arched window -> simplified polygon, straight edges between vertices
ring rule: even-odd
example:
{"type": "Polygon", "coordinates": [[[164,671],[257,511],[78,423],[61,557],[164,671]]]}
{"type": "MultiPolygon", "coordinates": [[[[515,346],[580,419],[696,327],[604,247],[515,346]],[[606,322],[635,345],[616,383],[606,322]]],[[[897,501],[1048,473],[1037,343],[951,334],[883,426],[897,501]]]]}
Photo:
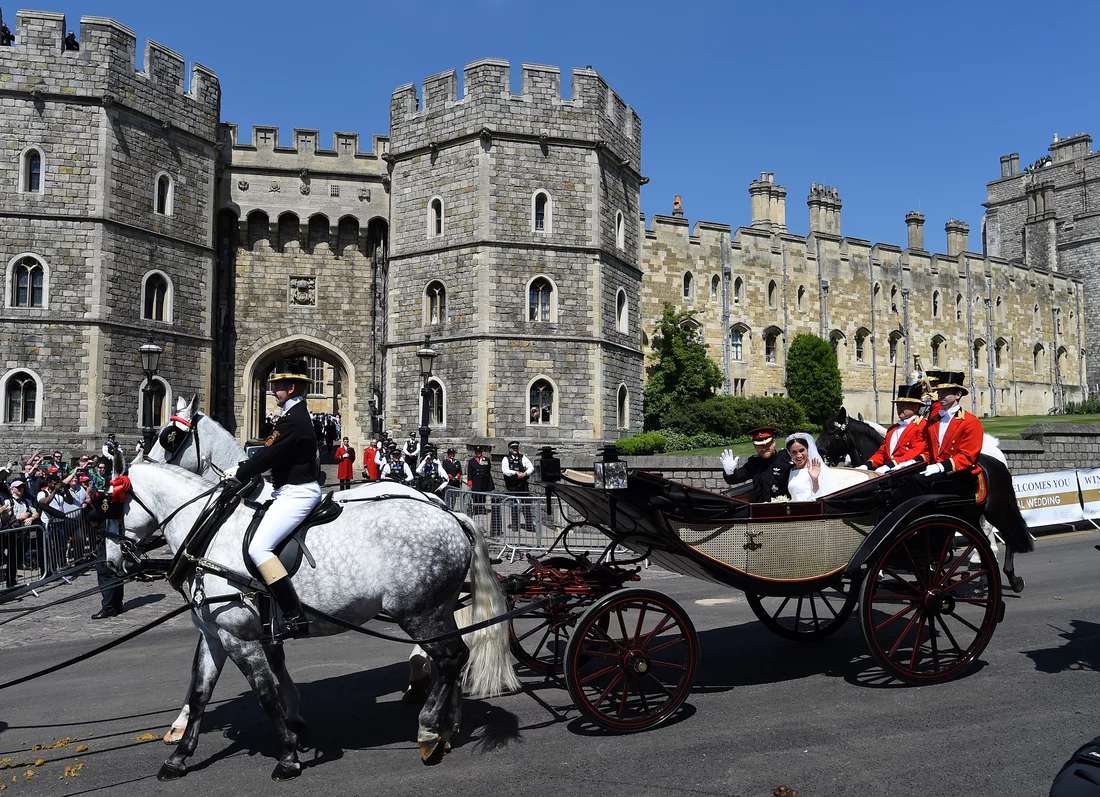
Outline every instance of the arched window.
{"type": "Polygon", "coordinates": [[[33,375],[26,371],[15,371],[4,380],[4,413],[3,422],[10,424],[36,424],[39,420],[39,393],[37,381],[33,375]]]}
{"type": "Polygon", "coordinates": [[[895,314],[899,312],[897,305],[897,296],[898,290],[896,285],[892,285],[890,295],[890,311],[895,314]]]}
{"type": "Polygon", "coordinates": [[[629,400],[629,392],[624,383],[620,385],[617,392],[617,428],[621,430],[628,430],[630,425],[629,414],[630,407],[629,400]]]}
{"type": "Polygon", "coordinates": [[[983,339],[975,339],[973,346],[973,366],[975,369],[979,369],[983,367],[983,358],[985,343],[983,339]]]}
{"type": "Polygon", "coordinates": [[[996,342],[994,350],[995,368],[998,371],[1002,369],[1004,355],[1008,350],[1008,344],[1005,338],[999,338],[996,342]]]}
{"type": "Polygon", "coordinates": [[[1045,353],[1045,349],[1041,343],[1037,343],[1033,349],[1033,369],[1037,374],[1043,370],[1045,353]]]}
{"type": "Polygon", "coordinates": [[[741,324],[731,327],[729,334],[730,342],[731,359],[738,362],[744,362],[744,337],[748,329],[741,324]]]}
{"type": "Polygon", "coordinates": [[[1037,330],[1041,329],[1042,325],[1040,308],[1039,304],[1036,303],[1033,308],[1033,325],[1037,330]]]}
{"type": "Polygon", "coordinates": [[[443,385],[437,378],[433,377],[427,381],[425,394],[423,399],[426,404],[428,423],[430,427],[444,427],[446,422],[445,403],[445,391],[443,385]]]}
{"type": "Polygon", "coordinates": [[[719,297],[719,291],[721,283],[719,275],[713,275],[710,284],[710,293],[712,301],[717,301],[719,297]]]}
{"type": "Polygon", "coordinates": [[[701,335],[702,331],[702,325],[694,316],[682,319],[679,325],[682,330],[684,330],[689,336],[701,335]]]}
{"type": "Polygon", "coordinates": [[[153,271],[144,276],[142,292],[142,319],[162,322],[171,320],[171,289],[169,281],[164,273],[157,271],[153,271]]]}
{"type": "Polygon", "coordinates": [[[845,335],[839,330],[833,330],[830,334],[830,344],[834,354],[839,362],[841,360],[843,353],[841,349],[845,341],[845,335]]]}
{"type": "Polygon", "coordinates": [[[554,288],[551,282],[545,277],[537,277],[529,283],[528,296],[528,318],[530,322],[554,321],[554,288]]]}
{"type": "Polygon", "coordinates": [[[940,335],[935,335],[931,341],[931,355],[932,365],[938,368],[941,364],[941,354],[944,347],[945,341],[944,337],[940,335]]]}
{"type": "Polygon", "coordinates": [[[955,304],[956,306],[956,320],[961,322],[962,318],[962,306],[963,298],[960,292],[956,296],[955,304]]]}
{"type": "Polygon", "coordinates": [[[308,249],[311,253],[316,251],[318,245],[330,245],[330,225],[327,216],[320,214],[316,214],[310,217],[308,224],[308,249]]]}
{"type": "Polygon", "coordinates": [[[940,318],[940,293],[938,290],[933,292],[932,299],[932,318],[940,318]]]}
{"type": "Polygon", "coordinates": [[[540,190],[534,194],[532,202],[532,231],[539,233],[548,233],[552,232],[552,203],[548,193],[540,190]]]}
{"type": "Polygon", "coordinates": [[[156,428],[162,426],[167,418],[165,410],[168,393],[167,383],[159,377],[154,377],[149,389],[145,390],[146,383],[143,379],[140,393],[141,399],[141,407],[140,426],[145,427],[151,427],[156,428]]]}
{"type": "Polygon", "coordinates": [[[1004,310],[1001,296],[997,296],[995,302],[995,307],[994,318],[998,321],[1004,321],[1004,310]]]}
{"type": "Polygon", "coordinates": [[[769,308],[775,308],[777,301],[777,283],[773,280],[769,282],[767,289],[767,300],[769,308]]]}
{"type": "Polygon", "coordinates": [[[684,301],[688,302],[692,301],[694,286],[693,274],[689,271],[684,273],[682,280],[682,293],[684,301]]]}
{"type": "Polygon", "coordinates": [[[873,287],[872,302],[875,305],[877,305],[881,291],[881,287],[880,283],[876,282],[873,287]]]}
{"type": "Polygon", "coordinates": [[[866,362],[866,344],[870,334],[868,330],[864,328],[860,328],[856,333],[855,338],[855,358],[857,363],[862,363],[866,362]]]}
{"type": "Polygon", "coordinates": [[[529,401],[528,420],[530,425],[554,425],[556,417],[555,396],[555,389],[549,380],[544,378],[537,378],[529,386],[529,401]]]}
{"type": "Polygon", "coordinates": [[[797,290],[796,297],[796,309],[800,310],[804,310],[804,303],[806,292],[805,286],[800,285],[797,290]]]}
{"type": "Polygon", "coordinates": [[[46,306],[47,289],[44,264],[34,256],[26,255],[17,258],[11,266],[11,283],[10,306],[26,308],[42,308],[46,306]]]}
{"type": "Polygon", "coordinates": [[[278,250],[284,252],[289,251],[288,248],[292,243],[296,247],[300,246],[300,222],[298,216],[291,212],[285,212],[278,217],[277,226],[277,242],[278,250]]]}
{"type": "Polygon", "coordinates": [[[446,320],[446,289],[442,282],[437,280],[431,282],[426,286],[424,298],[424,321],[425,325],[445,324],[446,320]]]}
{"type": "Polygon", "coordinates": [[[629,332],[629,311],[627,297],[625,290],[620,287],[616,294],[616,326],[618,332],[626,334],[629,332]]]}
{"type": "Polygon", "coordinates": [[[763,336],[765,345],[765,363],[773,365],[777,364],[778,341],[781,331],[774,327],[772,327],[765,331],[763,336]]]}
{"type": "Polygon", "coordinates": [[[733,299],[735,304],[739,304],[742,303],[744,296],[744,282],[741,277],[737,277],[734,281],[733,299]]]}
{"type": "Polygon", "coordinates": [[[615,218],[615,227],[616,245],[618,249],[625,250],[625,222],[624,217],[621,211],[617,211],[615,218]]]}
{"type": "Polygon", "coordinates": [[[266,213],[260,210],[251,211],[247,216],[247,233],[249,249],[254,250],[256,244],[261,241],[268,241],[270,236],[268,217],[266,213]]]}
{"type": "Polygon", "coordinates": [[[891,332],[888,339],[888,349],[889,353],[888,358],[891,365],[895,364],[897,360],[897,354],[898,344],[901,338],[901,333],[895,330],[896,331],[891,332]]]}
{"type": "Polygon", "coordinates": [[[169,216],[173,215],[174,187],[174,181],[167,173],[162,172],[157,175],[155,183],[154,208],[155,213],[160,215],[169,216]]]}
{"type": "Polygon", "coordinates": [[[1065,369],[1068,358],[1068,351],[1066,347],[1058,347],[1056,358],[1056,363],[1060,372],[1065,369]]]}
{"type": "Polygon", "coordinates": [[[427,225],[427,234],[429,238],[442,236],[444,232],[444,205],[443,200],[439,197],[435,197],[430,200],[429,207],[427,225]]]}
{"type": "Polygon", "coordinates": [[[338,221],[337,238],[337,255],[343,255],[348,247],[358,249],[360,223],[355,217],[349,216],[344,216],[338,221]]]}
{"type": "Polygon", "coordinates": [[[20,163],[20,176],[19,191],[26,193],[41,193],[43,189],[43,158],[41,150],[34,148],[29,148],[23,153],[20,163]]]}

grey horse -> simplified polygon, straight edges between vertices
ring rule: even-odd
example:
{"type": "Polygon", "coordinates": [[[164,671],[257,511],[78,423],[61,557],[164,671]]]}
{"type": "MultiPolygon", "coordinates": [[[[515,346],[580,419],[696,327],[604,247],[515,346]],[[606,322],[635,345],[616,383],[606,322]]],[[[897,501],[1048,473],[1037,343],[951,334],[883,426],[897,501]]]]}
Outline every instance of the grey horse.
{"type": "MultiPolygon", "coordinates": [[[[246,457],[246,452],[233,435],[214,419],[199,412],[196,397],[186,398],[180,396],[177,400],[175,414],[161,429],[153,445],[145,456],[150,461],[176,465],[200,476],[212,484],[217,483],[226,469],[237,464],[246,457]],[[163,432],[174,426],[177,433],[177,444],[168,452],[161,443],[163,432]]],[[[339,503],[383,495],[397,495],[445,505],[437,496],[426,494],[400,483],[390,481],[360,485],[339,493],[336,498],[339,503]]],[[[430,671],[427,653],[417,645],[409,658],[410,666],[409,685],[406,691],[406,702],[422,702],[430,687],[430,671]]],[[[186,700],[177,717],[163,735],[163,741],[168,745],[178,744],[188,724],[189,708],[186,700]]],[[[211,659],[204,635],[200,634],[194,660],[209,668],[211,659]]],[[[266,480],[256,500],[262,501],[270,498],[273,488],[266,480]]],[[[122,553],[110,544],[108,549],[113,561],[117,561],[122,553]]],[[[470,623],[467,614],[464,609],[458,613],[463,625],[470,623]]]]}
{"type": "MultiPolygon", "coordinates": [[[[471,577],[472,616],[475,622],[505,613],[507,607],[489,562],[487,545],[470,519],[421,501],[399,499],[348,506],[336,520],[311,532],[310,546],[317,568],[305,566],[292,577],[303,603],[359,626],[384,610],[411,637],[425,639],[457,631],[453,610],[468,571],[471,577]]],[[[276,729],[281,750],[272,777],[277,780],[295,777],[302,771],[297,753],[303,728],[296,688],[287,671],[280,647],[268,643],[256,605],[234,584],[209,573],[194,575],[185,585],[191,600],[230,597],[228,602],[203,604],[193,613],[209,656],[195,661],[188,699],[189,721],[180,741],[157,775],[170,780],[186,774],[185,761],[196,749],[201,718],[227,656],[240,668],[276,729]]],[[[423,762],[430,764],[440,761],[459,723],[463,671],[468,689],[484,695],[502,694],[518,689],[509,654],[506,625],[497,624],[467,636],[470,648],[457,636],[424,644],[437,675],[419,717],[418,742],[423,762]]],[[[132,491],[125,510],[126,535],[138,542],[162,525],[169,549],[177,550],[201,511],[210,483],[176,466],[146,462],[139,456],[128,470],[132,491]]],[[[236,573],[245,573],[241,540],[253,512],[242,505],[218,531],[208,549],[207,558],[236,573]]],[[[314,636],[342,633],[342,627],[319,620],[311,624],[314,636]]]]}

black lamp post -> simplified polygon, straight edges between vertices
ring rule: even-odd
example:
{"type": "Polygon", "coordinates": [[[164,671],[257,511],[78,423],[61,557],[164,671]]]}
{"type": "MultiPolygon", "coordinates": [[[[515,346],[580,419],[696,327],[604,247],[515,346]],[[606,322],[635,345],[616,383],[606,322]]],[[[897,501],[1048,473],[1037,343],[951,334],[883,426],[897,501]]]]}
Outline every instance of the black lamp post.
{"type": "Polygon", "coordinates": [[[428,399],[430,395],[428,383],[432,375],[433,360],[436,356],[437,352],[430,347],[430,335],[425,337],[422,347],[416,352],[419,363],[422,382],[421,393],[421,424],[419,430],[421,456],[425,455],[429,437],[429,404],[428,399]]]}
{"type": "Polygon", "coordinates": [[[142,390],[143,422],[142,428],[144,444],[147,451],[151,447],[156,433],[155,429],[152,425],[153,413],[151,398],[153,380],[159,368],[160,358],[163,351],[161,347],[151,343],[141,345],[139,350],[141,366],[146,380],[142,390]]]}

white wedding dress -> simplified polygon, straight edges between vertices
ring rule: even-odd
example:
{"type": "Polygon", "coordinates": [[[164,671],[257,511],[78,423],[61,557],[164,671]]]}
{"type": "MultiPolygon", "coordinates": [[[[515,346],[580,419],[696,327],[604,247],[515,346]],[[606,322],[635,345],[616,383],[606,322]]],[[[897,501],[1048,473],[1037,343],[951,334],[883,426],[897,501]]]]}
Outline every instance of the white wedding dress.
{"type": "Polygon", "coordinates": [[[787,445],[793,440],[798,440],[806,446],[807,450],[807,467],[799,469],[792,466],[788,481],[788,490],[792,501],[809,501],[816,500],[837,490],[844,486],[838,476],[825,463],[820,456],[813,437],[806,433],[794,433],[787,438],[787,445]],[[817,490],[813,490],[813,484],[809,473],[808,464],[815,459],[819,460],[821,464],[817,490]]]}

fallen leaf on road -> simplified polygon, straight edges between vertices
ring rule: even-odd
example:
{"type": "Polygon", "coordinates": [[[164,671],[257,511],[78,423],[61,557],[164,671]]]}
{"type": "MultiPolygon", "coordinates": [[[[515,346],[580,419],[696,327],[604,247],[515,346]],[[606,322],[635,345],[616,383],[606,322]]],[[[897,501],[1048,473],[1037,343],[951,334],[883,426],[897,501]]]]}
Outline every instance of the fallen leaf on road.
{"type": "Polygon", "coordinates": [[[43,758],[37,758],[34,762],[33,766],[38,767],[44,766],[46,764],[46,760],[43,758]]]}
{"type": "Polygon", "coordinates": [[[15,766],[15,763],[12,758],[8,757],[2,757],[0,760],[0,770],[11,768],[15,766]]]}
{"type": "Polygon", "coordinates": [[[30,780],[34,778],[37,774],[35,770],[29,768],[24,772],[24,776],[25,780],[30,780]]]}
{"type": "Polygon", "coordinates": [[[81,744],[74,748],[74,752],[78,753],[82,753],[88,751],[89,747],[85,744],[81,744]]]}
{"type": "Polygon", "coordinates": [[[157,741],[160,737],[150,732],[146,732],[135,737],[135,740],[143,742],[157,741]]]}
{"type": "Polygon", "coordinates": [[[79,763],[65,767],[64,773],[65,777],[76,777],[85,766],[85,762],[79,762],[79,763]]]}

